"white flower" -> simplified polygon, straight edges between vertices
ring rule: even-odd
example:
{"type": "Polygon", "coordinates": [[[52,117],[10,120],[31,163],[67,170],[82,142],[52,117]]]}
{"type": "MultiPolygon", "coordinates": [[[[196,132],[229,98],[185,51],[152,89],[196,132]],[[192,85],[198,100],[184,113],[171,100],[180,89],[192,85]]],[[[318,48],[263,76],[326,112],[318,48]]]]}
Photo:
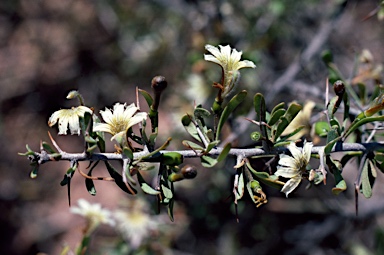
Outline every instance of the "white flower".
{"type": "Polygon", "coordinates": [[[129,128],[141,122],[147,118],[147,113],[143,112],[135,113],[139,110],[134,103],[127,106],[124,104],[116,103],[113,108],[113,110],[106,108],[105,111],[100,111],[101,116],[106,123],[94,123],[93,132],[107,132],[113,135],[112,140],[117,136],[115,135],[121,135],[121,133],[125,133],[129,128]]]}
{"type": "Polygon", "coordinates": [[[116,221],[116,226],[117,230],[121,233],[126,242],[129,243],[132,249],[136,249],[140,247],[140,245],[154,233],[158,230],[160,223],[159,219],[146,213],[146,204],[139,200],[132,203],[129,209],[123,210],[116,210],[114,213],[114,217],[116,221]]]}
{"type": "Polygon", "coordinates": [[[68,125],[72,135],[75,134],[81,135],[80,134],[79,117],[84,117],[85,112],[88,112],[92,114],[92,110],[90,108],[83,106],[79,106],[77,107],[73,107],[70,109],[62,109],[55,112],[51,115],[47,124],[51,127],[56,124],[59,119],[59,125],[58,123],[59,129],[59,135],[66,135],[67,133],[68,125]]]}
{"type": "Polygon", "coordinates": [[[281,191],[285,193],[287,197],[300,183],[302,178],[302,173],[306,172],[306,167],[309,163],[311,155],[311,150],[314,145],[310,142],[306,142],[305,140],[303,148],[299,148],[292,141],[288,147],[292,155],[290,156],[283,154],[280,155],[279,165],[274,175],[279,176],[286,178],[290,178],[283,187],[281,191]]]}
{"type": "Polygon", "coordinates": [[[240,50],[240,52],[235,49],[231,49],[229,45],[225,46],[219,45],[220,49],[211,45],[207,44],[204,48],[213,55],[204,54],[204,58],[206,61],[210,61],[218,64],[222,67],[224,76],[224,80],[222,85],[223,87],[222,91],[222,95],[225,96],[229,94],[238,81],[240,76],[239,69],[244,68],[255,68],[256,66],[252,61],[246,60],[240,61],[242,53],[240,50]]]}
{"type": "Polygon", "coordinates": [[[79,207],[71,207],[70,211],[74,214],[78,214],[82,216],[87,220],[88,224],[86,232],[86,236],[92,233],[100,224],[107,224],[112,226],[116,225],[113,219],[110,211],[106,209],[103,209],[100,204],[96,203],[92,204],[87,201],[84,199],[79,199],[78,202],[79,207]]]}

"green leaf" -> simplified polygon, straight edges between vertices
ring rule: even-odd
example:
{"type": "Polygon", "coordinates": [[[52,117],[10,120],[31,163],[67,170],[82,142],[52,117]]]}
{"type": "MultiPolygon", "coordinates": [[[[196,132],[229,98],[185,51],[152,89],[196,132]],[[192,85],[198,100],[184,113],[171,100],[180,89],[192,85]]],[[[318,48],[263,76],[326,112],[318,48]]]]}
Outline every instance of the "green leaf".
{"type": "Polygon", "coordinates": [[[132,150],[127,147],[124,147],[123,149],[123,153],[126,157],[132,161],[134,157],[132,150]]]}
{"type": "Polygon", "coordinates": [[[173,205],[174,207],[174,199],[170,199],[168,206],[168,215],[171,221],[174,222],[173,205]]]}
{"type": "MultiPolygon", "coordinates": [[[[85,178],[85,184],[88,192],[93,196],[97,195],[96,194],[96,188],[95,188],[93,180],[88,178],[85,178]]],[[[98,161],[92,166],[87,174],[88,176],[92,176],[92,172],[97,165],[98,165],[99,161],[98,161]]]]}
{"type": "Polygon", "coordinates": [[[268,122],[268,125],[271,126],[272,126],[277,123],[277,122],[286,112],[286,110],[284,109],[279,109],[273,113],[272,114],[268,122]]]}
{"type": "Polygon", "coordinates": [[[272,109],[271,114],[272,115],[277,111],[283,109],[285,112],[284,105],[285,107],[285,103],[283,102],[278,104],[272,109]]]}
{"type": "Polygon", "coordinates": [[[190,141],[184,140],[183,139],[182,144],[188,148],[192,149],[193,150],[199,150],[204,151],[204,148],[200,145],[190,141]]]}
{"type": "Polygon", "coordinates": [[[220,154],[217,159],[217,162],[220,162],[224,160],[227,156],[231,148],[231,144],[229,143],[225,145],[221,153],[220,154]]]}
{"type": "Polygon", "coordinates": [[[84,137],[86,142],[90,144],[96,144],[97,142],[97,140],[88,135],[84,135],[86,136],[84,137]]]}
{"type": "Polygon", "coordinates": [[[218,159],[215,159],[209,156],[205,155],[204,155],[202,156],[201,157],[201,162],[202,166],[206,168],[210,168],[216,165],[218,161],[216,160],[218,159]]]}
{"type": "Polygon", "coordinates": [[[141,188],[143,191],[144,192],[151,195],[159,195],[161,192],[157,190],[156,190],[150,186],[150,185],[146,183],[144,179],[140,173],[141,172],[137,172],[138,180],[140,184],[141,188]]]}
{"type": "Polygon", "coordinates": [[[172,190],[167,187],[166,186],[162,184],[161,186],[162,192],[166,198],[171,199],[173,198],[173,194],[172,190]]]}
{"type": "Polygon", "coordinates": [[[333,97],[329,102],[327,106],[328,116],[332,119],[340,104],[339,97],[337,96],[335,97],[333,97]]]}
{"type": "Polygon", "coordinates": [[[204,108],[200,107],[196,107],[194,110],[194,114],[195,118],[199,118],[201,119],[209,117],[212,114],[209,111],[204,108]]]}
{"type": "Polygon", "coordinates": [[[367,161],[364,164],[361,176],[361,191],[365,198],[370,198],[372,195],[372,188],[369,176],[368,177],[370,170],[370,166],[367,159],[367,161]]]}
{"type": "Polygon", "coordinates": [[[346,180],[342,180],[338,182],[334,188],[332,188],[332,193],[335,195],[339,195],[339,194],[347,189],[347,185],[345,181],[346,180]]]}
{"type": "Polygon", "coordinates": [[[334,129],[331,129],[328,133],[327,139],[327,143],[324,150],[324,153],[328,155],[329,154],[331,153],[334,146],[340,139],[342,137],[338,136],[338,132],[334,129]]]}
{"type": "Polygon", "coordinates": [[[277,140],[280,136],[285,130],[286,128],[297,115],[300,111],[302,108],[302,106],[296,103],[291,103],[288,108],[284,115],[282,116],[275,126],[272,135],[273,133],[273,139],[276,143],[277,140]]]}
{"type": "Polygon", "coordinates": [[[56,153],[56,151],[52,149],[50,145],[46,142],[43,141],[42,144],[43,149],[49,153],[51,154],[56,153]]]}
{"type": "Polygon", "coordinates": [[[214,148],[221,142],[217,140],[217,141],[210,142],[205,150],[205,153],[208,153],[209,152],[214,148]]]}
{"type": "Polygon", "coordinates": [[[297,115],[301,110],[302,108],[302,106],[296,103],[291,103],[288,108],[284,116],[288,120],[289,124],[297,115]]]}
{"type": "Polygon", "coordinates": [[[235,186],[235,201],[239,200],[243,197],[244,193],[244,181],[243,172],[241,172],[238,178],[238,183],[236,188],[235,186]]]}
{"type": "Polygon", "coordinates": [[[265,172],[261,172],[257,171],[251,166],[249,160],[246,164],[248,168],[256,178],[265,184],[270,186],[274,188],[281,189],[282,185],[283,187],[285,183],[281,181],[279,181],[277,176],[271,175],[265,172]]]}
{"type": "Polygon", "coordinates": [[[326,137],[330,129],[329,124],[325,121],[320,121],[316,122],[314,127],[315,129],[315,133],[321,137],[326,137]]]}
{"type": "Polygon", "coordinates": [[[382,116],[378,116],[364,117],[361,119],[356,118],[351,125],[346,131],[343,136],[344,140],[347,137],[354,131],[359,127],[365,124],[377,121],[384,121],[384,115],[382,116]]]}
{"type": "Polygon", "coordinates": [[[332,193],[335,195],[337,195],[346,190],[347,188],[346,182],[344,180],[341,174],[341,169],[342,165],[341,164],[336,162],[332,159],[330,155],[326,155],[326,164],[327,164],[330,171],[334,176],[336,185],[333,189],[332,187],[332,193]]]}
{"type": "MultiPolygon", "coordinates": [[[[257,121],[260,123],[262,123],[266,121],[266,108],[264,96],[260,93],[256,93],[254,97],[254,108],[257,115],[256,117],[256,121],[257,121]]],[[[264,137],[267,137],[267,133],[266,128],[264,125],[260,125],[260,128],[262,133],[264,137]]]]}
{"type": "Polygon", "coordinates": [[[74,169],[70,167],[67,171],[66,174],[65,174],[63,179],[60,183],[61,186],[64,186],[69,184],[71,179],[73,176],[75,172],[75,169],[74,169]]]}
{"type": "Polygon", "coordinates": [[[276,142],[280,136],[284,131],[289,124],[289,122],[284,116],[282,117],[281,117],[277,125],[275,125],[272,131],[273,139],[274,142],[276,142]]]}
{"type": "Polygon", "coordinates": [[[243,90],[232,98],[224,109],[221,115],[217,126],[216,135],[216,140],[219,140],[219,138],[221,131],[222,128],[230,115],[239,104],[243,102],[247,94],[247,91],[243,90]]]}
{"type": "Polygon", "coordinates": [[[182,123],[187,132],[195,139],[200,142],[202,142],[202,141],[197,131],[197,129],[195,125],[192,121],[191,119],[192,117],[188,115],[184,115],[182,118],[182,123]]]}
{"type": "Polygon", "coordinates": [[[289,134],[284,136],[285,137],[281,137],[280,136],[281,140],[279,140],[279,143],[287,141],[287,140],[295,135],[301,131],[301,130],[306,126],[302,125],[298,127],[293,131],[289,134]]]}
{"type": "Polygon", "coordinates": [[[104,162],[111,177],[114,179],[117,186],[124,191],[130,194],[136,194],[137,192],[129,183],[125,184],[123,181],[122,177],[108,161],[106,161],[104,162]],[[127,186],[128,184],[129,188],[127,186]]]}
{"type": "Polygon", "coordinates": [[[149,107],[151,107],[153,103],[153,99],[151,95],[146,91],[141,89],[138,89],[139,93],[143,96],[147,103],[149,107]]]}
{"type": "Polygon", "coordinates": [[[254,97],[254,105],[255,111],[257,115],[257,121],[261,122],[265,122],[266,114],[266,108],[264,96],[260,93],[256,93],[254,97]]]}

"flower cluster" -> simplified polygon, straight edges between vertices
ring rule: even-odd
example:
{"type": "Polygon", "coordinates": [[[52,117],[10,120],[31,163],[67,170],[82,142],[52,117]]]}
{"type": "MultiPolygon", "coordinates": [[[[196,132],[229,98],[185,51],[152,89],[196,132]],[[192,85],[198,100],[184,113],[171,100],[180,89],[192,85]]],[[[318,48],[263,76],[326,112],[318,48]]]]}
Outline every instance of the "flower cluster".
{"type": "Polygon", "coordinates": [[[157,232],[161,222],[160,218],[152,216],[146,212],[147,210],[147,205],[144,201],[139,199],[130,201],[130,207],[126,210],[118,209],[112,212],[106,209],[103,209],[100,204],[96,203],[94,204],[90,203],[83,199],[78,199],[78,207],[73,207],[70,209],[72,213],[83,216],[87,221],[87,227],[84,236],[88,237],[100,224],[107,224],[116,228],[116,229],[122,236],[126,243],[130,245],[131,249],[136,249],[140,247],[144,241],[150,237],[153,233],[157,232]]]}
{"type": "MultiPolygon", "coordinates": [[[[133,103],[127,106],[126,104],[116,103],[112,109],[101,110],[100,113],[105,123],[95,122],[93,126],[93,132],[106,132],[112,134],[111,140],[115,139],[118,140],[119,136],[123,136],[129,128],[143,121],[147,118],[147,113],[143,112],[138,112],[138,107],[133,103]]],[[[80,131],[79,118],[84,117],[85,112],[93,113],[90,108],[83,106],[80,106],[69,109],[62,109],[53,113],[49,119],[48,124],[51,127],[59,121],[59,135],[66,135],[68,127],[72,134],[76,134],[80,135],[80,131]]]]}

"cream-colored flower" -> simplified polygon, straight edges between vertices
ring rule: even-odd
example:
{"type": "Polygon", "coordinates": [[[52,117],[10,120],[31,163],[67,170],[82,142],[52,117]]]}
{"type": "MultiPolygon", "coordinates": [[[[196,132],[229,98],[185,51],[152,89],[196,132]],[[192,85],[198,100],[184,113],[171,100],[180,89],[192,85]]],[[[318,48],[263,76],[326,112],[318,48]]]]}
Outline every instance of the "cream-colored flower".
{"type": "Polygon", "coordinates": [[[73,107],[70,109],[62,109],[55,112],[51,115],[47,124],[51,127],[57,123],[58,120],[59,122],[58,126],[59,128],[59,135],[66,135],[67,133],[68,125],[72,135],[75,134],[81,135],[80,134],[79,117],[84,117],[85,112],[88,112],[92,114],[92,110],[90,108],[83,106],[79,106],[77,107],[73,107]]]}
{"type": "Polygon", "coordinates": [[[126,132],[129,128],[141,122],[147,118],[147,113],[143,112],[136,112],[139,110],[134,103],[127,106],[124,104],[116,103],[113,108],[113,110],[106,108],[105,111],[100,111],[101,116],[106,123],[94,123],[93,132],[107,132],[113,135],[111,140],[115,139],[116,136],[126,132]]]}
{"type": "Polygon", "coordinates": [[[149,215],[146,211],[147,206],[145,202],[141,200],[135,200],[128,209],[124,210],[116,210],[114,213],[114,217],[116,221],[116,226],[117,230],[121,233],[125,241],[130,245],[132,249],[137,249],[146,239],[150,238],[153,233],[157,232],[160,224],[160,220],[155,216],[149,215]]]}
{"type": "Polygon", "coordinates": [[[87,201],[84,199],[79,199],[78,202],[78,207],[71,207],[70,211],[75,214],[78,214],[82,216],[86,219],[88,224],[86,230],[86,235],[88,235],[92,233],[100,224],[107,224],[112,226],[116,225],[112,217],[112,215],[110,211],[106,209],[103,209],[100,204],[96,203],[92,204],[87,201]]]}
{"type": "Polygon", "coordinates": [[[276,176],[280,176],[286,178],[290,178],[288,180],[280,191],[285,193],[287,197],[300,183],[302,178],[302,174],[306,171],[306,167],[309,163],[311,155],[311,152],[313,145],[311,142],[306,142],[305,140],[303,148],[299,148],[292,141],[288,147],[288,148],[292,156],[290,156],[283,154],[280,155],[280,159],[278,163],[277,171],[275,173],[276,176]]]}
{"type": "Polygon", "coordinates": [[[231,49],[229,45],[225,46],[219,45],[219,48],[215,47],[211,45],[207,44],[204,48],[213,55],[208,54],[204,54],[204,58],[206,61],[210,61],[218,64],[222,67],[224,76],[224,84],[222,84],[223,88],[222,96],[224,97],[229,94],[238,81],[240,77],[239,69],[244,68],[254,68],[257,66],[253,62],[248,60],[244,60],[240,61],[242,53],[240,50],[240,52],[235,49],[231,49]]]}

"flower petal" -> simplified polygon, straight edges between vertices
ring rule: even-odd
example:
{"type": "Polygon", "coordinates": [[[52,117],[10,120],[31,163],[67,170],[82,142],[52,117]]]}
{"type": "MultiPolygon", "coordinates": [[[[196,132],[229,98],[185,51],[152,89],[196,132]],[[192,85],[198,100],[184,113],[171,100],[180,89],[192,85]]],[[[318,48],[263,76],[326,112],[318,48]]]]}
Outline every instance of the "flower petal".
{"type": "Polygon", "coordinates": [[[216,58],[220,57],[222,53],[220,51],[217,47],[207,44],[206,46],[205,44],[205,49],[215,56],[216,58]]]}
{"type": "Polygon", "coordinates": [[[281,190],[282,193],[283,191],[286,195],[287,198],[288,196],[291,192],[297,188],[301,181],[301,176],[299,176],[297,177],[291,178],[290,180],[286,182],[286,183],[281,190]]]}
{"type": "Polygon", "coordinates": [[[295,159],[295,160],[300,161],[302,157],[302,153],[301,149],[296,146],[294,142],[291,142],[289,146],[288,147],[288,148],[290,151],[292,155],[295,159]]]}
{"type": "Polygon", "coordinates": [[[124,114],[124,118],[129,119],[136,113],[138,109],[133,102],[132,104],[128,105],[125,110],[123,114],[124,114]]]}
{"type": "Polygon", "coordinates": [[[80,134],[79,117],[78,115],[73,115],[75,114],[68,116],[69,129],[70,129],[72,135],[75,134],[81,135],[80,134]]]}
{"type": "Polygon", "coordinates": [[[204,55],[204,59],[207,61],[213,62],[218,64],[221,65],[221,61],[220,61],[215,57],[211,55],[205,54],[204,55]]]}
{"type": "Polygon", "coordinates": [[[290,156],[283,154],[284,155],[280,155],[280,159],[278,163],[279,165],[286,166],[294,166],[296,162],[295,159],[290,156]]]}
{"type": "Polygon", "coordinates": [[[244,61],[240,61],[237,66],[237,69],[246,68],[256,68],[256,66],[252,61],[246,60],[242,60],[244,61]]]}
{"type": "Polygon", "coordinates": [[[286,178],[292,178],[297,176],[300,175],[300,174],[297,168],[291,167],[284,167],[278,166],[278,168],[274,175],[279,176],[286,178]]]}
{"type": "Polygon", "coordinates": [[[106,132],[110,133],[112,132],[111,130],[111,126],[109,124],[103,123],[94,123],[93,130],[93,132],[106,132]]]}
{"type": "Polygon", "coordinates": [[[100,113],[104,121],[109,124],[112,123],[113,114],[112,113],[110,109],[106,108],[105,107],[105,111],[101,110],[100,109],[100,113]]]}
{"type": "Polygon", "coordinates": [[[312,147],[313,147],[313,143],[311,142],[305,142],[303,148],[303,156],[306,161],[306,164],[308,164],[310,160],[312,147]]]}
{"type": "Polygon", "coordinates": [[[124,104],[116,103],[113,108],[113,115],[118,116],[123,116],[121,115],[125,114],[125,108],[126,104],[124,104]]]}
{"type": "Polygon", "coordinates": [[[143,112],[140,112],[138,113],[130,119],[128,127],[129,128],[141,122],[147,118],[147,113],[143,112]]]}
{"type": "MultiPolygon", "coordinates": [[[[65,135],[67,134],[68,124],[69,121],[67,112],[66,112],[62,115],[65,115],[59,118],[59,133],[57,134],[61,135],[65,135]]],[[[66,111],[68,111],[67,109],[66,111]]]]}

